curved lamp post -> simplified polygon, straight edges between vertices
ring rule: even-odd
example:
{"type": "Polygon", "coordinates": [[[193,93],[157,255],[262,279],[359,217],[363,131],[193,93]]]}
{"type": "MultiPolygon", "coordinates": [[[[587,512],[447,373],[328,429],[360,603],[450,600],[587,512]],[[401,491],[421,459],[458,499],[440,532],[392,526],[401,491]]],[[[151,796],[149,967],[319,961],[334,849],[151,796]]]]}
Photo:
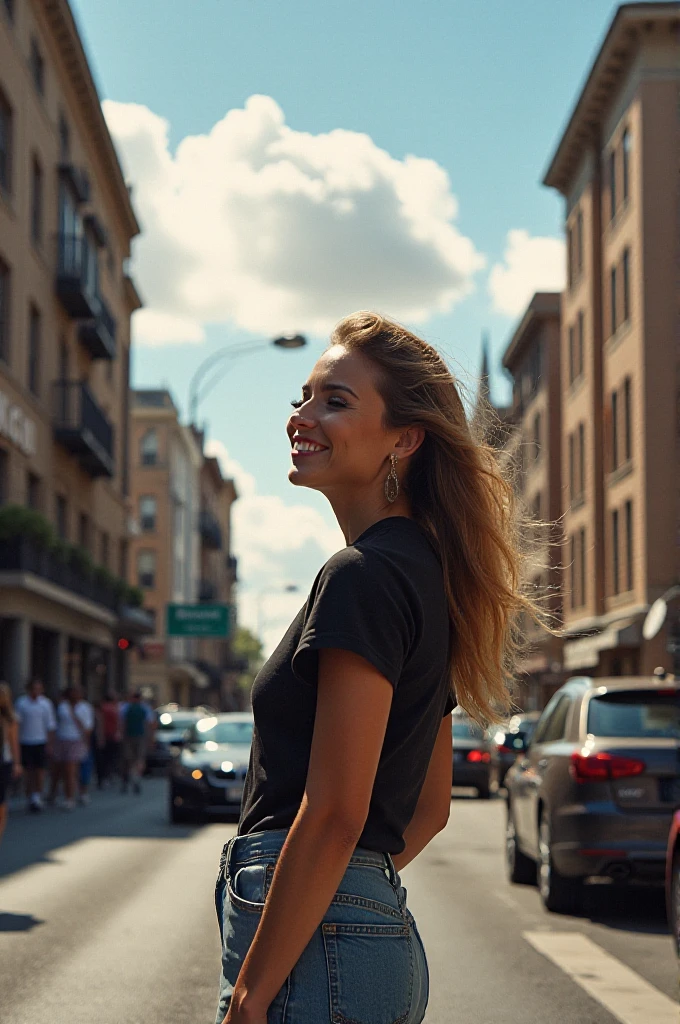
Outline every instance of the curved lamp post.
{"type": "Polygon", "coordinates": [[[198,404],[214,387],[222,377],[225,371],[219,372],[210,377],[210,371],[231,357],[235,358],[268,349],[271,345],[286,350],[306,347],[307,341],[305,335],[297,334],[286,336],[277,337],[268,342],[248,342],[241,344],[228,345],[211,354],[199,364],[189,383],[188,404],[189,419],[191,423],[195,423],[198,404]],[[205,383],[206,375],[210,378],[205,383]]]}

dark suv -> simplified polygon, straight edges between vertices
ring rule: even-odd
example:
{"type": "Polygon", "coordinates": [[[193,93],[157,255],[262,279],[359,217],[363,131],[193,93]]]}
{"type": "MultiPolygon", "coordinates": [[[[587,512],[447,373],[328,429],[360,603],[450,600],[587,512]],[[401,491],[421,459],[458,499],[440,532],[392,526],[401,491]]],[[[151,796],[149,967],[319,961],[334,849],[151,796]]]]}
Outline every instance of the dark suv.
{"type": "Polygon", "coordinates": [[[552,697],[541,717],[526,752],[509,770],[506,779],[507,801],[506,853],[509,878],[514,882],[538,882],[541,897],[548,910],[571,912],[578,910],[585,878],[606,877],[616,882],[663,882],[667,839],[674,808],[680,804],[680,731],[677,683],[657,679],[630,677],[600,678],[573,677],[552,697]]]}

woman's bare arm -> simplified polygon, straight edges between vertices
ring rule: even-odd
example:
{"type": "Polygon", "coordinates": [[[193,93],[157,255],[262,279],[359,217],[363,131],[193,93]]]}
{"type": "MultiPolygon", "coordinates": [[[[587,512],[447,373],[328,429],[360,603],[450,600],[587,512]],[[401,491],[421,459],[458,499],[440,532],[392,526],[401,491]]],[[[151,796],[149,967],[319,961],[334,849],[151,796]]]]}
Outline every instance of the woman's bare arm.
{"type": "Polygon", "coordinates": [[[350,652],[334,649],[319,651],[317,707],[306,787],[301,806],[280,854],[258,930],[240,971],[224,1024],[240,1024],[266,1022],[266,1012],[322,920],[342,878],[366,821],[393,694],[391,683],[364,659],[350,652]]]}
{"type": "Polygon", "coordinates": [[[404,833],[406,846],[403,852],[392,857],[398,871],[415,858],[437,833],[443,830],[447,823],[450,811],[452,778],[452,739],[451,718],[448,714],[441,722],[425,780],[414,814],[404,833]]]}

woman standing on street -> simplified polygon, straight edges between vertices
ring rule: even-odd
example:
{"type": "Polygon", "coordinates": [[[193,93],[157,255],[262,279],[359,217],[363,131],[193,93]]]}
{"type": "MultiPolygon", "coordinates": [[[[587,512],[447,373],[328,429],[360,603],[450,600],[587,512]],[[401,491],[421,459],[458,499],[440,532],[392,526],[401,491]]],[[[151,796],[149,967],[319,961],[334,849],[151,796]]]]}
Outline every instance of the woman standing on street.
{"type": "Polygon", "coordinates": [[[8,808],[7,804],[10,784],[13,779],[19,778],[22,772],[22,767],[20,757],[18,723],[14,712],[11,691],[9,685],[5,682],[0,682],[0,839],[1,841],[6,825],[8,808]]]}
{"type": "Polygon", "coordinates": [[[512,489],[499,472],[493,451],[472,436],[455,380],[435,350],[401,326],[370,312],[343,319],[303,388],[287,427],[292,450],[291,483],[321,491],[329,500],[348,544],[321,569],[305,605],[253,684],[254,735],[238,833],[224,848],[215,894],[224,947],[217,1024],[420,1024],[426,1011],[429,981],[425,952],[398,873],[444,828],[449,815],[452,772],[451,712],[456,702],[478,721],[494,721],[510,704],[507,686],[515,647],[513,624],[521,609],[538,614],[519,588],[518,527],[512,489]]]}

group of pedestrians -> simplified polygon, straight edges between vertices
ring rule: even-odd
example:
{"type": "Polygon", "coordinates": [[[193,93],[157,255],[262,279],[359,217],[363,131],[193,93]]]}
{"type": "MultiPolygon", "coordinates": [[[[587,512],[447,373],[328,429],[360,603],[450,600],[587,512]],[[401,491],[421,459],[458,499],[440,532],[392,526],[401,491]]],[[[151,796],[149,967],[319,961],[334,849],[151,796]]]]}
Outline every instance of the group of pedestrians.
{"type": "Polygon", "coordinates": [[[33,678],[14,706],[10,686],[0,681],[0,839],[6,823],[8,795],[12,782],[23,777],[28,812],[40,813],[46,805],[53,806],[59,801],[63,810],[73,810],[77,802],[87,806],[92,777],[95,772],[98,789],[119,782],[123,792],[141,793],[141,779],[145,770],[147,744],[155,728],[155,714],[136,691],[124,702],[111,693],[94,706],[86,700],[80,686],[68,686],[55,706],[44,693],[42,682],[33,678]],[[45,797],[46,779],[49,772],[49,785],[45,797]]]}

